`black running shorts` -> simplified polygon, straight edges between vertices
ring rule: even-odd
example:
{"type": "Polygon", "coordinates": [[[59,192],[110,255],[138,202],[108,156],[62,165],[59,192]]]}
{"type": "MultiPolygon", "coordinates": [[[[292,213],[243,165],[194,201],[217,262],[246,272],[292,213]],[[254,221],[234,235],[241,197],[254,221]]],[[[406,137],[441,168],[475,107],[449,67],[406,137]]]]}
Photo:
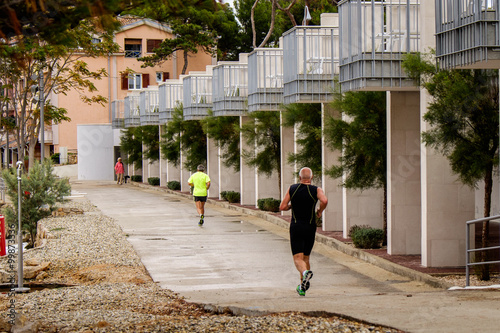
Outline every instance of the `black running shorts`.
{"type": "Polygon", "coordinates": [[[315,241],[316,225],[314,224],[295,222],[294,224],[293,221],[290,225],[290,239],[292,254],[294,255],[299,253],[303,253],[304,255],[309,256],[312,250],[315,241]]]}
{"type": "Polygon", "coordinates": [[[206,202],[207,200],[207,196],[194,196],[194,200],[195,202],[199,201],[202,202],[206,202]]]}

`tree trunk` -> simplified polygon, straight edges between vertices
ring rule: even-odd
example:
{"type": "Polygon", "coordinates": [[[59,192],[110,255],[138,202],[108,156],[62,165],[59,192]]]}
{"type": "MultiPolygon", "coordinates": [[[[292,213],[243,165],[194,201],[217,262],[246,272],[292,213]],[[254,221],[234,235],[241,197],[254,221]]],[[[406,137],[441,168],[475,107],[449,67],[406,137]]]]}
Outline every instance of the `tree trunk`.
{"type": "MultiPolygon", "coordinates": [[[[493,173],[493,165],[491,164],[487,166],[486,173],[484,179],[485,186],[484,201],[484,217],[489,217],[491,212],[491,198],[493,183],[492,175],[493,173]]],[[[489,221],[483,222],[482,231],[482,238],[481,247],[484,248],[488,247],[489,229],[489,221]]],[[[481,265],[480,279],[484,281],[490,280],[490,272],[489,265],[481,265]]],[[[481,262],[488,261],[488,253],[485,251],[481,251],[481,262]]]]}
{"type": "Polygon", "coordinates": [[[188,63],[188,53],[185,49],[183,52],[184,67],[183,65],[182,73],[180,74],[185,75],[186,71],[187,71],[188,63]]]}

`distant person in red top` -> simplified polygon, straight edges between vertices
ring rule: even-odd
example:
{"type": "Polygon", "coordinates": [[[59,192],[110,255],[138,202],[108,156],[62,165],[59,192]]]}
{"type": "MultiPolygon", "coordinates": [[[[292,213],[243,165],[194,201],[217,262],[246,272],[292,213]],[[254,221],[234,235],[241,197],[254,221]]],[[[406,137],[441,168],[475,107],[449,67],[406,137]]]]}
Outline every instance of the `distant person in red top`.
{"type": "Polygon", "coordinates": [[[117,176],[117,184],[121,185],[122,183],[123,185],[124,177],[124,166],[122,162],[122,159],[119,157],[116,164],[114,168],[117,176]]]}

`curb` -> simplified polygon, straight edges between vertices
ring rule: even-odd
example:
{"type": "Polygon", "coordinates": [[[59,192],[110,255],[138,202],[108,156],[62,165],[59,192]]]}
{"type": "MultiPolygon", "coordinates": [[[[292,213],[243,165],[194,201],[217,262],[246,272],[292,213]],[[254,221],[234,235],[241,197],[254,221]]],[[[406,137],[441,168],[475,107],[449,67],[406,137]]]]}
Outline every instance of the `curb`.
{"type": "MultiPolygon", "coordinates": [[[[416,271],[359,249],[350,246],[334,238],[328,237],[320,234],[316,234],[316,241],[341,252],[348,255],[370,263],[390,272],[410,279],[414,281],[419,281],[436,288],[447,289],[453,286],[428,274],[416,271]]],[[[278,217],[271,215],[264,211],[250,209],[211,199],[207,199],[207,202],[213,205],[257,217],[284,228],[288,230],[289,223],[278,217]]],[[[130,182],[135,186],[143,188],[176,195],[191,199],[192,195],[182,193],[165,188],[150,185],[142,183],[130,182]]]]}

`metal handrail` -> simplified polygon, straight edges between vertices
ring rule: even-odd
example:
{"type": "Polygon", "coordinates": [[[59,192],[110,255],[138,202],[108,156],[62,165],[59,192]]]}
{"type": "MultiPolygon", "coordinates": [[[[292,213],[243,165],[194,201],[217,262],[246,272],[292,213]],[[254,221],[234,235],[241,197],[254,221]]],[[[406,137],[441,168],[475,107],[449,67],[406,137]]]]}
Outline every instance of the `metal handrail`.
{"type": "Polygon", "coordinates": [[[474,220],[467,221],[466,224],[466,287],[470,286],[469,285],[469,266],[482,265],[492,264],[496,264],[500,263],[500,260],[496,261],[475,262],[473,263],[470,262],[469,254],[474,252],[490,250],[496,249],[500,249],[500,246],[495,246],[491,247],[481,248],[470,249],[470,226],[479,223],[487,222],[489,221],[493,222],[500,223],[500,221],[492,221],[493,220],[500,219],[500,214],[495,216],[487,217],[474,220]]]}

